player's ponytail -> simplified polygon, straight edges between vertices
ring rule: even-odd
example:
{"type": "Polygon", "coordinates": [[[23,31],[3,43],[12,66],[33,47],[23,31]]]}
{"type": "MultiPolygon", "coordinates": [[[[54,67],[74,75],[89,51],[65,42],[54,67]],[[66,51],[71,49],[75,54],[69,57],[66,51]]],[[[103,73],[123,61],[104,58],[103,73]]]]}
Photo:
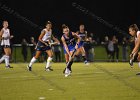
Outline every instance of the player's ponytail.
{"type": "Polygon", "coordinates": [[[69,27],[64,24],[62,24],[62,29],[68,28],[69,27]]]}
{"type": "Polygon", "coordinates": [[[139,32],[139,29],[137,25],[135,24],[133,24],[129,26],[129,30],[131,28],[133,30],[137,32],[138,30],[139,32]]]}
{"type": "Polygon", "coordinates": [[[52,25],[51,21],[47,21],[46,25],[51,24],[52,25]]]}

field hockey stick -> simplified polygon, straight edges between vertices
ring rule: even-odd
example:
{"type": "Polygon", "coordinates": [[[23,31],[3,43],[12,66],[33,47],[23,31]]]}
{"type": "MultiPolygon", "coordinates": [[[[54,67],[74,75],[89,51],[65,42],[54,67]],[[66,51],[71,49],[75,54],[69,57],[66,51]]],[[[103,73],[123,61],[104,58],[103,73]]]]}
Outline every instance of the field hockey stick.
{"type": "Polygon", "coordinates": [[[132,53],[132,56],[130,58],[129,63],[131,67],[132,68],[133,68],[133,64],[134,58],[136,54],[135,52],[133,55],[132,53]]]}
{"type": "Polygon", "coordinates": [[[74,50],[66,66],[66,68],[67,68],[72,60],[74,55],[76,51],[76,49],[74,49],[74,50]]]}

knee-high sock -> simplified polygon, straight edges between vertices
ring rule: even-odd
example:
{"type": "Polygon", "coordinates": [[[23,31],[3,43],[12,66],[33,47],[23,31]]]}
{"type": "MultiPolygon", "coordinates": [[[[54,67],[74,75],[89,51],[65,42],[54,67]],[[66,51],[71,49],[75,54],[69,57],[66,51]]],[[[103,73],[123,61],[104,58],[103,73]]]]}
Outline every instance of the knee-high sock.
{"type": "Polygon", "coordinates": [[[5,55],[5,65],[8,66],[9,66],[9,56],[5,55]]]}
{"type": "Polygon", "coordinates": [[[37,59],[34,57],[33,57],[30,62],[29,65],[29,67],[32,67],[33,63],[35,63],[37,59]]]}
{"type": "Polygon", "coordinates": [[[67,66],[67,67],[71,72],[71,67],[73,63],[73,61],[70,61],[67,66]]]}
{"type": "Polygon", "coordinates": [[[46,67],[47,68],[51,66],[52,58],[53,57],[48,57],[46,67]]]}
{"type": "Polygon", "coordinates": [[[0,64],[1,63],[5,60],[5,56],[4,54],[0,60],[0,64]]]}

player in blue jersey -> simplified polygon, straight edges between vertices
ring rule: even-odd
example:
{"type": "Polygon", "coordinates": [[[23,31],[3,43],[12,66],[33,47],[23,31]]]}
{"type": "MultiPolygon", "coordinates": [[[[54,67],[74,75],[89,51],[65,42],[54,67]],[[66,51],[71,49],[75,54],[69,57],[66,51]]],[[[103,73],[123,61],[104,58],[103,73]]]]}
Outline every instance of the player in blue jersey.
{"type": "Polygon", "coordinates": [[[34,64],[39,57],[42,52],[46,52],[48,55],[47,63],[45,69],[47,71],[52,71],[51,67],[51,63],[53,55],[53,53],[51,47],[51,40],[52,40],[56,41],[52,44],[59,44],[60,43],[58,39],[54,37],[52,33],[52,28],[51,30],[52,26],[52,24],[49,20],[46,25],[46,28],[43,29],[38,39],[38,42],[36,48],[36,54],[35,55],[31,60],[28,66],[27,67],[29,71],[32,71],[32,68],[33,62],[34,64]]]}
{"type": "Polygon", "coordinates": [[[66,64],[67,64],[65,70],[64,71],[65,77],[69,76],[71,72],[71,67],[73,63],[73,59],[75,55],[73,55],[73,51],[74,53],[76,48],[77,49],[81,39],[76,33],[70,31],[68,26],[67,26],[63,24],[62,26],[63,32],[64,33],[61,38],[62,44],[63,42],[64,54],[65,54],[66,64]]]}
{"type": "Polygon", "coordinates": [[[86,42],[87,38],[87,31],[85,31],[85,27],[82,23],[79,28],[79,31],[77,33],[79,37],[80,35],[81,39],[81,40],[78,46],[77,52],[76,55],[77,57],[80,53],[81,54],[85,64],[88,65],[89,65],[89,62],[87,60],[85,51],[84,46],[84,42],[86,42]]]}

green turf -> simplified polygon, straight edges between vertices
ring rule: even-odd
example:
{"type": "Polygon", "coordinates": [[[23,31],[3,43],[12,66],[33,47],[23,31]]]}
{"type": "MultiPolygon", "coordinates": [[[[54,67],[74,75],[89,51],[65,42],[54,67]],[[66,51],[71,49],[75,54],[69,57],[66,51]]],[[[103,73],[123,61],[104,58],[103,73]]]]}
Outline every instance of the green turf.
{"type": "Polygon", "coordinates": [[[65,66],[65,63],[52,63],[54,71],[52,72],[46,72],[44,71],[44,67],[45,63],[35,63],[33,67],[33,71],[31,72],[30,72],[26,70],[26,65],[28,64],[22,63],[18,63],[14,64],[10,64],[15,68],[11,69],[6,69],[4,64],[0,64],[0,100],[140,100],[140,76],[136,76],[135,74],[140,70],[137,66],[137,64],[134,64],[134,68],[130,68],[130,66],[126,63],[93,63],[89,66],[86,66],[82,63],[74,63],[73,66],[73,72],[71,76],[66,78],[63,76],[62,72],[65,66]]]}

